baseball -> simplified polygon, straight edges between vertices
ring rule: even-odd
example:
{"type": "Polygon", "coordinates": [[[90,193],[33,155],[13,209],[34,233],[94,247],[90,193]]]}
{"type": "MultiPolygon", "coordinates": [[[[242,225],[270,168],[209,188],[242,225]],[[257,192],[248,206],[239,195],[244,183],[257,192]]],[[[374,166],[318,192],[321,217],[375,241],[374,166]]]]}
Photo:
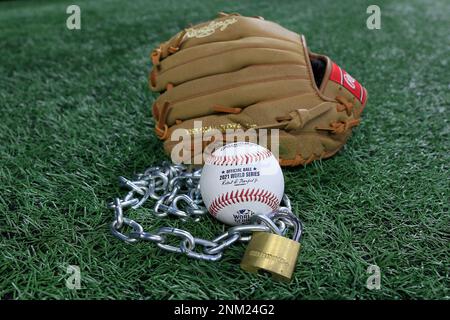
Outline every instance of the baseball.
{"type": "Polygon", "coordinates": [[[230,225],[245,224],[254,213],[269,213],[279,208],[284,191],[284,179],[279,163],[270,150],[253,143],[243,142],[238,142],[225,145],[215,151],[206,159],[200,180],[200,189],[203,200],[210,214],[223,223],[230,225]]]}

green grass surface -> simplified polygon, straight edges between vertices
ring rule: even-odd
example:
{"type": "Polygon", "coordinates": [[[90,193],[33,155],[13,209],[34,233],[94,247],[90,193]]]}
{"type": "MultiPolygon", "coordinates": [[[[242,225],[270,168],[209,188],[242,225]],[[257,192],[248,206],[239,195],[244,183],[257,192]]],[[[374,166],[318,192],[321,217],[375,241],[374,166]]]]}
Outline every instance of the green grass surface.
{"type": "MultiPolygon", "coordinates": [[[[154,298],[159,299],[202,298],[360,299],[449,298],[449,88],[449,24],[450,5],[448,1],[376,1],[382,12],[382,29],[371,31],[366,28],[368,2],[362,1],[246,1],[232,3],[227,1],[74,1],[81,6],[82,28],[79,32],[66,30],[66,7],[73,2],[16,2],[0,4],[0,299],[154,298]],[[112,214],[105,206],[115,196],[124,195],[117,185],[117,175],[129,176],[165,159],[161,144],[154,134],[150,106],[154,98],[147,88],[147,75],[150,68],[149,54],[152,48],[185,26],[213,18],[218,11],[237,12],[247,15],[260,15],[306,35],[311,50],[329,55],[368,88],[369,100],[362,122],[345,148],[334,158],[302,168],[285,170],[286,190],[305,225],[303,245],[296,271],[291,284],[280,284],[263,275],[257,276],[242,271],[238,265],[245,248],[242,244],[229,249],[219,263],[192,260],[182,256],[163,252],[150,243],[126,244],[112,237],[109,230],[112,214]],[[81,266],[81,290],[70,290],[65,287],[66,268],[68,264],[81,266]],[[381,267],[381,290],[366,289],[367,268],[371,263],[381,267]]],[[[147,207],[131,214],[150,231],[164,225],[184,227],[196,236],[210,238],[224,230],[223,226],[208,217],[197,223],[153,218],[147,207]]]]}

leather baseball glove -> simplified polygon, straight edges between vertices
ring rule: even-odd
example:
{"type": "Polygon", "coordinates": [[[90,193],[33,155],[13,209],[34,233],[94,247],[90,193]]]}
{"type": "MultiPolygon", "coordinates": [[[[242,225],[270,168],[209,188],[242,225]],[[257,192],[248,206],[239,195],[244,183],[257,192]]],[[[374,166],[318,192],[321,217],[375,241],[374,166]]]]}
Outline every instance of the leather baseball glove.
{"type": "MultiPolygon", "coordinates": [[[[224,133],[228,129],[254,130],[269,129],[279,129],[279,152],[280,164],[286,166],[304,165],[314,160],[333,156],[345,143],[354,127],[360,123],[360,117],[367,100],[367,90],[327,56],[309,52],[304,36],[290,31],[273,22],[267,21],[260,17],[245,17],[238,14],[228,14],[220,13],[218,18],[181,31],[154,50],[151,55],[153,66],[149,79],[151,90],[161,93],[151,108],[156,124],[156,134],[165,141],[164,148],[169,154],[180,141],[169,138],[176,129],[183,129],[194,139],[199,133],[206,134],[214,128],[224,133]],[[202,121],[201,127],[194,126],[194,121],[202,121]]],[[[203,141],[197,153],[209,143],[203,141]]]]}

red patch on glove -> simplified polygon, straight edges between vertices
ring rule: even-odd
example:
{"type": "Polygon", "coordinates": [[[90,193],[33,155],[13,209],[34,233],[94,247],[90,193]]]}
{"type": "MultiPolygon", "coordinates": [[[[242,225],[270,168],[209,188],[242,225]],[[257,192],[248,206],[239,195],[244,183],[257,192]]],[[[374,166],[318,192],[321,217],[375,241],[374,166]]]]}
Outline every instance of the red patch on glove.
{"type": "Polygon", "coordinates": [[[333,62],[330,76],[330,80],[337,83],[341,85],[345,88],[361,102],[362,106],[364,106],[366,101],[367,96],[367,92],[365,88],[355,79],[349,75],[346,71],[341,68],[335,63],[333,62]]]}

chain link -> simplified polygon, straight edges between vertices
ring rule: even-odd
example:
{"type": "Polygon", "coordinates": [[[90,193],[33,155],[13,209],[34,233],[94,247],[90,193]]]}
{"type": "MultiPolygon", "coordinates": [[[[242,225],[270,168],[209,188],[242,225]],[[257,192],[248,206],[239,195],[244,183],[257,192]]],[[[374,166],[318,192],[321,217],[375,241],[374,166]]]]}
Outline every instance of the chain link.
{"type": "Polygon", "coordinates": [[[130,208],[135,209],[139,208],[151,198],[155,201],[152,212],[157,217],[173,216],[184,221],[191,219],[197,221],[208,212],[203,203],[200,192],[199,182],[201,174],[201,169],[193,169],[183,165],[175,165],[165,161],[161,166],[147,168],[143,173],[137,175],[131,180],[124,177],[119,177],[119,183],[121,187],[129,190],[123,199],[116,198],[107,206],[114,211],[114,219],[110,226],[112,234],[120,240],[131,243],[139,241],[147,241],[155,243],[161,249],[170,252],[180,253],[196,259],[211,261],[216,261],[222,258],[224,250],[236,242],[248,242],[251,238],[251,234],[257,231],[272,232],[286,237],[288,230],[293,229],[293,239],[299,242],[302,232],[302,226],[300,220],[292,214],[290,201],[285,194],[282,200],[282,207],[268,215],[256,214],[251,217],[249,224],[231,227],[225,232],[212,240],[197,238],[185,230],[169,227],[161,227],[155,233],[145,232],[143,227],[137,222],[124,216],[124,211],[130,208]],[[175,246],[168,243],[169,238],[175,237],[179,239],[179,245],[175,246]],[[126,233],[122,230],[127,226],[132,230],[126,233]]]}

